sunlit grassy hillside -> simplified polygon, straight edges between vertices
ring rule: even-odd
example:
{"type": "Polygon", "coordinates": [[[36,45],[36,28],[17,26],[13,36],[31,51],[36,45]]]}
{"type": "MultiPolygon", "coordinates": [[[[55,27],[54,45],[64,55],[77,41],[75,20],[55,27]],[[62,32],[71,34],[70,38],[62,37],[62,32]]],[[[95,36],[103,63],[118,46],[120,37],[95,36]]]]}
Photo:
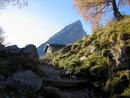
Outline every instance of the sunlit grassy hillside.
{"type": "Polygon", "coordinates": [[[123,20],[117,21],[112,21],[105,25],[106,26],[101,27],[93,32],[92,35],[89,35],[71,45],[69,45],[64,48],[60,51],[56,53],[48,53],[44,59],[48,60],[56,66],[69,69],[70,70],[75,70],[75,72],[80,73],[85,73],[86,75],[86,79],[89,80],[91,85],[95,88],[99,90],[103,91],[109,95],[110,94],[112,95],[119,94],[123,96],[130,96],[130,83],[129,85],[130,77],[130,72],[129,68],[122,67],[125,65],[118,66],[118,63],[121,52],[121,48],[125,46],[130,46],[130,16],[125,16],[123,20]]]}
{"type": "Polygon", "coordinates": [[[126,45],[130,45],[130,17],[126,17],[122,20],[117,22],[118,21],[114,21],[109,23],[105,26],[100,28],[101,29],[96,30],[91,34],[93,35],[85,36],[83,39],[76,42],[72,45],[69,45],[62,49],[60,52],[56,53],[48,54],[49,58],[52,58],[53,60],[54,65],[56,65],[62,67],[69,68],[73,68],[77,70],[78,71],[82,70],[81,69],[90,67],[92,63],[95,63],[95,65],[106,65],[107,61],[107,56],[104,54],[106,53],[110,50],[113,50],[115,57],[119,57],[120,48],[126,45]],[[124,38],[125,36],[129,38],[124,38]]]}

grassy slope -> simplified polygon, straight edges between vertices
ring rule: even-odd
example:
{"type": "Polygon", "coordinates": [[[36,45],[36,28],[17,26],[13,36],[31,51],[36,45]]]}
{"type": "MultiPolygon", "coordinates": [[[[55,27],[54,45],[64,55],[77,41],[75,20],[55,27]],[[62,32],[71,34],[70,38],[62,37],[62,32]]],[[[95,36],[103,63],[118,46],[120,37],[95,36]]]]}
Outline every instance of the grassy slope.
{"type": "Polygon", "coordinates": [[[93,33],[91,36],[87,36],[82,39],[83,40],[78,41],[72,45],[70,45],[61,50],[59,53],[55,54],[53,61],[54,64],[62,67],[73,68],[77,67],[77,64],[75,63],[79,63],[80,62],[82,64],[78,64],[80,68],[89,66],[89,62],[90,63],[94,60],[96,60],[97,64],[104,63],[105,63],[106,58],[103,55],[103,54],[105,51],[106,50],[113,49],[117,56],[118,58],[119,54],[120,48],[125,45],[130,45],[130,40],[125,41],[121,40],[121,36],[124,34],[130,34],[130,18],[128,17],[127,16],[124,20],[117,22],[112,22],[107,24],[106,26],[102,27],[94,32],[93,33]],[[81,57],[86,57],[86,59],[81,61],[80,60],[81,57]],[[101,57],[102,61],[97,62],[99,61],[101,57]],[[74,62],[76,65],[75,67],[74,62]]]}
{"type": "Polygon", "coordinates": [[[120,51],[121,47],[128,45],[130,45],[130,39],[126,40],[124,40],[121,38],[125,35],[126,35],[130,36],[130,17],[128,16],[126,17],[120,21],[116,22],[118,21],[109,22],[106,26],[102,27],[101,27],[93,32],[92,35],[86,36],[81,40],[78,41],[71,45],[69,45],[67,46],[57,53],[51,53],[46,56],[46,58],[52,59],[52,63],[57,66],[66,68],[71,69],[75,69],[76,72],[86,72],[87,75],[88,73],[92,76],[88,78],[95,87],[100,88],[106,92],[108,94],[119,94],[125,96],[130,96],[129,94],[130,92],[130,84],[125,85],[124,82],[126,83],[126,81],[122,80],[122,77],[126,76],[127,80],[129,79],[129,75],[130,71],[129,69],[112,71],[115,69],[116,62],[115,62],[118,57],[119,59],[120,51]],[[107,56],[107,55],[109,51],[113,51],[114,59],[115,60],[110,60],[107,56]],[[122,83],[124,84],[122,87],[122,83]]]}

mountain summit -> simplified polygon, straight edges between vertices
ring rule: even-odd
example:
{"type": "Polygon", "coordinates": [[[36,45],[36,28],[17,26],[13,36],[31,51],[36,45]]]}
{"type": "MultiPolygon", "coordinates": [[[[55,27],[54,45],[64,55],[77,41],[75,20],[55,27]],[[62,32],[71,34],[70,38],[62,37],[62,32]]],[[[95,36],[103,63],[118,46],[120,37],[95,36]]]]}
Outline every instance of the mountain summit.
{"type": "Polygon", "coordinates": [[[50,37],[48,41],[42,44],[37,48],[39,56],[43,55],[45,51],[44,51],[47,44],[54,44],[61,45],[65,45],[75,42],[75,41],[81,39],[85,34],[86,36],[86,32],[85,32],[81,23],[80,20],[77,21],[65,27],[60,31],[51,37],[50,37]]]}

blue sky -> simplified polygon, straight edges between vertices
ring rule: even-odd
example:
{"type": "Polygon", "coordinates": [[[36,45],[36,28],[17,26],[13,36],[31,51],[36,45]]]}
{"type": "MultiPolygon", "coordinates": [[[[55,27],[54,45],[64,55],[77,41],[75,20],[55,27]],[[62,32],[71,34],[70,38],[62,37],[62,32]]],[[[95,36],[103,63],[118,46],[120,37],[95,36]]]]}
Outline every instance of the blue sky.
{"type": "MultiPolygon", "coordinates": [[[[73,4],[73,0],[33,0],[29,0],[29,4],[28,6],[23,8],[24,9],[20,9],[17,7],[12,6],[8,6],[3,10],[1,10],[0,17],[0,26],[2,26],[5,31],[5,36],[7,36],[7,38],[6,42],[10,42],[11,46],[12,44],[16,44],[20,47],[23,47],[28,44],[34,44],[37,46],[38,46],[46,41],[47,41],[47,39],[59,31],[65,26],[75,21],[80,20],[82,20],[81,21],[86,32],[89,33],[91,32],[90,27],[90,23],[89,25],[86,21],[85,23],[82,17],[81,17],[75,8],[73,4]]],[[[123,10],[127,10],[129,13],[128,8],[126,8],[123,10]]]]}
{"type": "Polygon", "coordinates": [[[13,6],[7,6],[6,9],[2,10],[1,9],[0,20],[0,26],[2,26],[3,27],[5,31],[5,35],[7,36],[7,42],[9,42],[12,46],[12,44],[16,44],[20,47],[22,47],[26,45],[31,43],[36,45],[37,46],[38,46],[44,42],[48,40],[47,39],[56,33],[60,30],[65,26],[77,20],[81,20],[83,23],[86,29],[87,25],[85,22],[84,23],[82,17],[78,14],[74,7],[72,0],[55,0],[53,3],[52,0],[30,0],[28,6],[21,9],[18,8],[13,6]]]}

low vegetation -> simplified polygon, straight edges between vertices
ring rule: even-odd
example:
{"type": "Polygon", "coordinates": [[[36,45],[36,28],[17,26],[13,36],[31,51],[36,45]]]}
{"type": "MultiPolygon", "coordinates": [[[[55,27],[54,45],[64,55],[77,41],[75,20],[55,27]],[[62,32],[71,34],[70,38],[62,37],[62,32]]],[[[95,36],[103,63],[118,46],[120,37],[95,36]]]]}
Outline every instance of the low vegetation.
{"type": "Polygon", "coordinates": [[[47,60],[49,57],[50,62],[55,66],[57,66],[63,68],[71,69],[78,73],[84,73],[89,77],[85,77],[89,80],[90,80],[90,84],[96,89],[100,89],[101,91],[106,93],[106,95],[111,96],[117,95],[122,96],[130,96],[129,94],[130,90],[130,85],[129,80],[130,82],[130,75],[129,77],[130,72],[129,68],[127,69],[121,68],[123,67],[118,66],[118,62],[120,57],[121,52],[121,48],[125,46],[130,46],[130,16],[125,16],[122,20],[118,21],[112,21],[110,22],[106,25],[97,29],[90,35],[85,36],[84,38],[78,41],[71,45],[69,45],[64,48],[58,52],[56,53],[47,54],[44,58],[47,60]]]}

